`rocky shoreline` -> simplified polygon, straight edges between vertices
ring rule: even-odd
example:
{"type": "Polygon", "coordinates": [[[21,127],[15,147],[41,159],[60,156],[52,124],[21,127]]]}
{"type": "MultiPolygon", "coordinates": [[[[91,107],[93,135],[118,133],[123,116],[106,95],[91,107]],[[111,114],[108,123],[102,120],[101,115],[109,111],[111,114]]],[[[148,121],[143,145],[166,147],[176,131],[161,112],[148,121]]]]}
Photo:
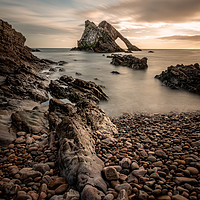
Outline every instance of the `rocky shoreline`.
{"type": "MultiPolygon", "coordinates": [[[[50,67],[54,62],[47,60],[40,60],[31,54],[31,49],[24,46],[25,40],[24,36],[16,31],[7,23],[1,20],[0,25],[2,29],[1,52],[0,90],[1,120],[2,124],[0,134],[1,147],[0,152],[0,195],[2,200],[12,199],[23,200],[41,200],[45,199],[56,200],[111,200],[115,199],[120,200],[136,199],[183,200],[187,199],[196,200],[200,198],[200,176],[199,172],[200,168],[199,150],[200,142],[200,112],[188,113],[156,114],[152,115],[138,114],[126,114],[118,118],[111,119],[96,105],[102,100],[108,100],[108,97],[99,86],[94,83],[71,77],[63,76],[56,80],[49,82],[46,78],[39,75],[39,70],[50,67]],[[43,106],[39,103],[49,100],[48,91],[56,98],[51,98],[48,106],[43,106]],[[65,103],[59,99],[69,99],[71,103],[65,103]],[[24,105],[27,100],[26,110],[24,105]]],[[[65,61],[60,61],[58,65],[63,65],[65,61]]],[[[147,60],[143,59],[145,66],[147,60]]]]}
{"type": "MultiPolygon", "coordinates": [[[[156,114],[152,115],[144,114],[125,114],[120,117],[111,119],[118,129],[118,133],[114,133],[114,139],[106,143],[102,142],[103,137],[98,133],[92,136],[95,141],[95,147],[97,156],[104,162],[105,166],[102,171],[104,180],[108,188],[106,194],[101,194],[101,198],[95,198],[104,200],[119,199],[117,200],[134,199],[185,200],[187,199],[196,200],[200,198],[200,172],[200,159],[199,155],[200,149],[200,112],[184,113],[156,114]]],[[[59,172],[57,160],[59,141],[50,133],[43,131],[33,134],[22,131],[17,131],[17,139],[7,147],[2,148],[0,152],[1,162],[0,175],[1,179],[0,184],[2,199],[52,199],[80,199],[80,193],[74,188],[67,183],[65,178],[59,176],[59,172]]],[[[81,199],[96,199],[87,197],[81,199]]]]}

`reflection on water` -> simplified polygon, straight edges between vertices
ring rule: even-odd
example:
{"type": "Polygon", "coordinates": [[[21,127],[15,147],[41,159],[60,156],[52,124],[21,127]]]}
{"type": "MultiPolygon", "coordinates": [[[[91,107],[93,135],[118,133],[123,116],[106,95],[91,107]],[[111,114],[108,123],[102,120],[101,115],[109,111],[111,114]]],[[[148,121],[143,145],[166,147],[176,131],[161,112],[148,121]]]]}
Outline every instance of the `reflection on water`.
{"type": "Polygon", "coordinates": [[[125,112],[133,112],[164,113],[172,111],[181,112],[193,111],[200,110],[200,96],[185,91],[177,90],[173,90],[162,85],[160,81],[154,78],[155,74],[159,74],[169,66],[179,64],[193,64],[200,61],[200,50],[154,50],[154,53],[148,53],[148,50],[144,50],[140,52],[133,52],[134,56],[141,58],[145,56],[148,58],[148,62],[149,68],[145,71],[136,71],[126,67],[120,66],[114,66],[110,64],[111,59],[105,57],[111,54],[102,54],[73,51],[69,51],[69,49],[41,49],[41,52],[34,52],[35,55],[41,58],[45,58],[57,61],[67,61],[68,64],[63,65],[64,71],[62,72],[56,72],[49,77],[52,79],[56,79],[64,74],[89,81],[93,81],[98,84],[105,86],[104,90],[109,97],[109,102],[100,102],[100,107],[110,116],[114,116],[119,115],[125,112]],[[111,71],[117,71],[121,73],[118,75],[112,74],[111,71]],[[76,72],[81,73],[81,76],[77,76],[76,72]]]}

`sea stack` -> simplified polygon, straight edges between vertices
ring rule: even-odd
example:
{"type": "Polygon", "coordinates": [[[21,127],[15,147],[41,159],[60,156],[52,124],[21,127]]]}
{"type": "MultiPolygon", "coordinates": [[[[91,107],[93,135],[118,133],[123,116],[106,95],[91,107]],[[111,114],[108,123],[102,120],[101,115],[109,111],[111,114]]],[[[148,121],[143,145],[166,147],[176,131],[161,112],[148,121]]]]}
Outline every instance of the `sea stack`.
{"type": "Polygon", "coordinates": [[[78,42],[78,47],[76,47],[71,50],[80,50],[94,52],[104,53],[109,52],[109,53],[114,52],[121,52],[125,51],[114,41],[118,38],[119,38],[124,42],[128,49],[128,51],[141,51],[139,48],[131,44],[129,40],[121,35],[112,25],[105,21],[103,21],[97,26],[93,23],[88,20],[86,21],[85,22],[85,29],[81,38],[78,42]]]}

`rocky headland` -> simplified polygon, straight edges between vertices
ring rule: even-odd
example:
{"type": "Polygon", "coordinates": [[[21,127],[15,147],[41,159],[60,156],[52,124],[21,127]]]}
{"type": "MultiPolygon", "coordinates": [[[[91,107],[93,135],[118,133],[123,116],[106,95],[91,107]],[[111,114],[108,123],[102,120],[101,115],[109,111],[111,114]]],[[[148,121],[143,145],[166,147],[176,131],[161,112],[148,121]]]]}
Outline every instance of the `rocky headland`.
{"type": "Polygon", "coordinates": [[[112,64],[116,66],[120,66],[118,65],[125,66],[126,66],[133,69],[138,70],[143,70],[148,68],[147,62],[147,58],[145,57],[144,57],[141,59],[131,55],[112,54],[111,56],[108,56],[112,58],[111,64],[112,64]]]}
{"type": "Polygon", "coordinates": [[[188,65],[181,65],[171,66],[166,69],[168,70],[163,71],[160,75],[156,75],[155,78],[159,79],[165,85],[173,89],[182,89],[195,93],[200,94],[200,67],[198,63],[194,64],[188,65]]]}
{"type": "Polygon", "coordinates": [[[85,22],[85,29],[80,40],[78,42],[78,47],[73,48],[72,50],[80,50],[94,52],[104,53],[109,52],[107,53],[114,52],[124,52],[124,50],[114,41],[118,38],[119,38],[124,42],[128,49],[128,51],[142,51],[137,47],[133,45],[132,45],[128,39],[123,37],[112,25],[105,21],[103,21],[97,26],[93,23],[88,20],[86,21],[85,22]]]}
{"type": "MultiPolygon", "coordinates": [[[[46,68],[53,62],[39,59],[31,54],[31,49],[24,46],[25,38],[14,30],[8,23],[1,21],[1,42],[5,47],[1,49],[1,97],[1,119],[3,123],[1,127],[2,138],[0,152],[0,199],[5,200],[9,199],[22,200],[43,200],[47,199],[54,200],[130,200],[134,199],[149,200],[198,200],[200,196],[200,161],[199,157],[200,137],[200,112],[186,113],[156,114],[152,115],[142,114],[126,114],[117,118],[110,119],[98,105],[100,101],[109,99],[101,88],[93,82],[89,82],[64,75],[58,79],[50,82],[39,74],[39,70],[46,68]],[[48,91],[54,98],[50,98],[48,106],[43,106],[39,103],[48,100],[48,91]],[[4,116],[9,117],[6,122],[4,116]],[[67,98],[69,103],[64,103],[67,98]],[[26,101],[27,107],[23,106],[26,101]]],[[[59,64],[64,65],[63,60],[59,64]]]]}

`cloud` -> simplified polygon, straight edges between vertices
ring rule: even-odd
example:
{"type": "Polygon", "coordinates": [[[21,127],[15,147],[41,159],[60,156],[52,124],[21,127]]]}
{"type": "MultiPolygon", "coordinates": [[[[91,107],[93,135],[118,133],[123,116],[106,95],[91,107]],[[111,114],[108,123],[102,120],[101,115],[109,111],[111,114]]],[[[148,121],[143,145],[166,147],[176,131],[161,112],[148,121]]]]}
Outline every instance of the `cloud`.
{"type": "Polygon", "coordinates": [[[174,36],[160,37],[157,39],[172,40],[182,40],[193,41],[200,42],[200,35],[195,35],[191,36],[185,35],[172,35],[174,36]]]}
{"type": "Polygon", "coordinates": [[[195,20],[199,21],[200,11],[200,0],[147,0],[143,1],[139,0],[122,0],[110,6],[107,6],[103,8],[98,8],[95,10],[89,10],[82,13],[84,15],[90,16],[94,19],[104,15],[107,18],[113,18],[114,16],[119,18],[128,17],[131,21],[140,22],[162,22],[169,23],[180,22],[184,22],[188,21],[195,20]],[[97,14],[95,17],[95,13],[97,14]]]}

